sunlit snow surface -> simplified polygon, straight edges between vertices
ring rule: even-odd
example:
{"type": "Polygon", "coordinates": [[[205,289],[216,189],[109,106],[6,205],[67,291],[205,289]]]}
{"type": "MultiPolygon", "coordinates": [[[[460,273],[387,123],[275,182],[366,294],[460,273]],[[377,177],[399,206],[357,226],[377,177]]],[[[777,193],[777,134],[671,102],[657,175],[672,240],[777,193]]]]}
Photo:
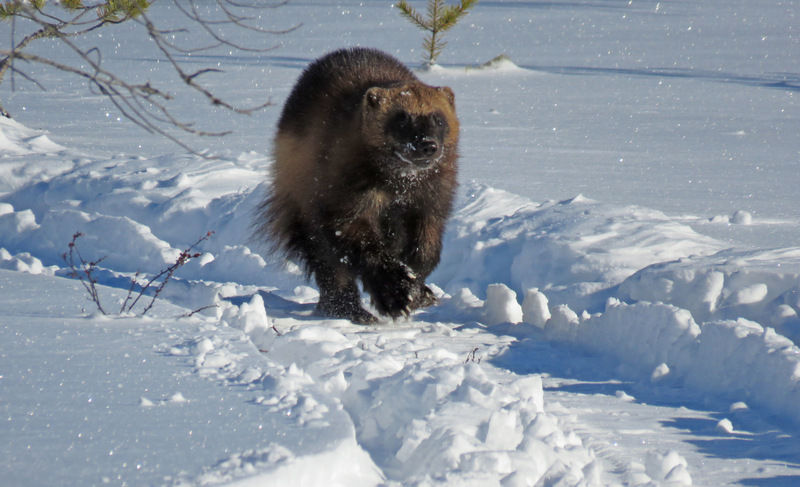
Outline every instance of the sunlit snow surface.
{"type": "MultiPolygon", "coordinates": [[[[17,121],[0,119],[0,469],[7,485],[778,485],[800,483],[800,247],[800,210],[797,204],[799,37],[793,1],[758,6],[750,2],[482,2],[450,35],[441,66],[419,75],[427,82],[454,86],[462,125],[462,182],[440,265],[430,279],[442,303],[404,320],[366,327],[314,315],[315,292],[296,267],[269,255],[248,239],[250,212],[269,189],[266,173],[277,107],[238,120],[185,101],[185,114],[212,128],[234,127],[238,132],[222,141],[193,140],[220,156],[212,160],[191,156],[120,121],[107,103],[52,73],[40,74],[50,90],[41,94],[19,82],[13,94],[4,82],[0,94],[17,121]],[[120,308],[133,273],[157,273],[208,231],[216,232],[199,247],[205,254],[180,269],[145,318],[132,313],[101,316],[60,258],[73,236],[86,259],[105,257],[97,271],[101,301],[110,312],[120,308]],[[503,51],[513,62],[472,70],[503,51]]],[[[294,3],[269,13],[265,28],[303,22],[302,30],[279,38],[282,48],[266,53],[199,55],[201,63],[220,62],[234,80],[210,79],[238,101],[282,100],[307,62],[341,43],[382,47],[414,65],[419,34],[384,2],[294,3]]],[[[145,46],[105,61],[137,77],[167,78],[145,46]]],[[[169,19],[176,13],[156,4],[159,17],[169,19]]],[[[116,40],[136,34],[114,29],[116,40]]]]}

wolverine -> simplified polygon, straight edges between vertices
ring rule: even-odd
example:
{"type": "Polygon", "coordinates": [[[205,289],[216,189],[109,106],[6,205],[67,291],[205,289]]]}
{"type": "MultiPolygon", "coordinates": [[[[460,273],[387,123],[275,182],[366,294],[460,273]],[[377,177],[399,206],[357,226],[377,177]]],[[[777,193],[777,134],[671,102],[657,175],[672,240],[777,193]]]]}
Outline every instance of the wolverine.
{"type": "Polygon", "coordinates": [[[445,224],[451,212],[456,187],[459,127],[452,88],[424,85],[403,63],[383,52],[365,47],[334,51],[311,63],[302,73],[284,105],[274,138],[271,191],[256,211],[255,236],[299,262],[316,281],[320,294],[317,311],[326,316],[348,319],[359,324],[377,323],[378,319],[361,305],[359,280],[377,312],[395,319],[436,303],[436,297],[424,281],[439,263],[445,224]]]}

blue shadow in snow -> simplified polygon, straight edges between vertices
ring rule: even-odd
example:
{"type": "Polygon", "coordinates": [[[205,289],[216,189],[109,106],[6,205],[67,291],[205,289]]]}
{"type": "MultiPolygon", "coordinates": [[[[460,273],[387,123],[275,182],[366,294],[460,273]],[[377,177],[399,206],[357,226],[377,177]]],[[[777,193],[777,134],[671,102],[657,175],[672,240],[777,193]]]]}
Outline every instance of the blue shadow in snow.
{"type": "MultiPolygon", "coordinates": [[[[288,68],[303,69],[315,59],[309,58],[285,56],[272,56],[261,53],[244,53],[246,54],[230,55],[199,54],[185,55],[175,55],[174,57],[180,64],[185,65],[197,64],[204,65],[215,65],[220,62],[229,65],[254,66],[267,66],[288,68]]],[[[130,61],[145,62],[158,62],[156,58],[137,57],[123,58],[130,61]]]]}
{"type": "MultiPolygon", "coordinates": [[[[260,290],[258,292],[264,302],[264,306],[268,316],[281,317],[290,316],[295,319],[303,321],[308,320],[319,320],[320,316],[316,314],[316,302],[303,304],[282,297],[272,292],[260,290]]],[[[222,298],[222,299],[238,306],[251,301],[254,295],[249,294],[222,298]]]]}
{"type": "Polygon", "coordinates": [[[630,8],[628,2],[622,2],[608,1],[604,2],[570,1],[559,2],[549,1],[532,1],[522,2],[492,1],[484,0],[480,2],[480,8],[510,8],[553,9],[572,10],[576,8],[580,8],[584,9],[589,8],[605,10],[623,10],[628,11],[630,8]]]}
{"type": "Polygon", "coordinates": [[[521,68],[553,74],[580,76],[617,76],[640,77],[693,79],[713,82],[738,84],[758,87],[779,89],[791,91],[800,91],[800,73],[769,73],[758,75],[751,75],[735,74],[722,72],[681,68],[614,68],[592,67],[548,66],[526,65],[521,68]]]}
{"type": "MultiPolygon", "coordinates": [[[[635,398],[636,402],[650,405],[698,411],[699,418],[667,417],[660,421],[662,427],[687,432],[685,442],[693,445],[702,453],[712,457],[724,459],[749,459],[764,460],[786,465],[792,471],[798,471],[797,476],[746,479],[743,485],[767,487],[780,486],[800,486],[800,439],[794,426],[765,416],[764,412],[749,410],[730,412],[730,398],[715,397],[685,389],[680,384],[666,385],[653,385],[647,377],[620,379],[621,374],[617,372],[619,362],[610,358],[583,351],[575,347],[548,341],[535,330],[527,331],[502,354],[493,358],[491,364],[520,375],[539,374],[564,379],[561,383],[553,382],[545,386],[545,391],[562,392],[575,394],[615,396],[621,391],[635,398]],[[736,429],[730,433],[721,431],[716,427],[723,418],[731,418],[736,429]]],[[[500,335],[515,335],[506,324],[487,328],[488,332],[500,335]]]]}
{"type": "Polygon", "coordinates": [[[796,476],[778,476],[780,477],[744,479],[740,480],[739,484],[745,486],[770,487],[797,487],[800,483],[800,477],[796,476]]]}

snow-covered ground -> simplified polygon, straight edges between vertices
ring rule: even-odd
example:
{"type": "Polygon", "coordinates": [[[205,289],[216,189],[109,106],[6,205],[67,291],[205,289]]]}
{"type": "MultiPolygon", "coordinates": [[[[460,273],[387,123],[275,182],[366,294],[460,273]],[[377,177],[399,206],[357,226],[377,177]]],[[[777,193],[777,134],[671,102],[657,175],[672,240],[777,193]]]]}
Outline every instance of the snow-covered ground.
{"type": "MultiPolygon", "coordinates": [[[[442,303],[404,320],[366,327],[314,315],[317,293],[293,266],[268,255],[247,237],[251,210],[270,188],[265,176],[278,106],[241,118],[178,97],[181,114],[207,128],[236,130],[224,139],[189,139],[189,144],[220,156],[203,160],[133,128],[104,101],[61,73],[32,71],[49,90],[41,94],[20,79],[0,86],[0,96],[15,120],[0,119],[0,456],[3,485],[754,485],[771,486],[800,484],[800,207],[797,202],[800,125],[800,41],[795,2],[696,1],[692,2],[616,1],[541,2],[483,0],[449,36],[440,67],[420,75],[426,82],[454,87],[462,126],[461,188],[440,266],[430,278],[442,303]],[[157,274],[209,231],[215,233],[199,245],[204,254],[181,267],[145,316],[141,305],[119,314],[132,276],[157,274]],[[61,257],[78,231],[77,247],[86,260],[104,258],[94,273],[107,316],[101,314],[61,257]],[[502,52],[513,62],[493,69],[472,69],[502,52]]],[[[282,102],[302,68],[314,58],[340,45],[371,45],[418,66],[421,35],[384,1],[295,2],[264,14],[265,28],[304,24],[299,31],[266,39],[282,46],[268,53],[214,51],[192,57],[226,70],[207,81],[239,103],[282,102]]],[[[122,25],[94,41],[108,50],[104,63],[131,76],[170,82],[169,70],[122,25]]],[[[159,1],[155,18],[178,21],[177,13],[159,1]]]]}

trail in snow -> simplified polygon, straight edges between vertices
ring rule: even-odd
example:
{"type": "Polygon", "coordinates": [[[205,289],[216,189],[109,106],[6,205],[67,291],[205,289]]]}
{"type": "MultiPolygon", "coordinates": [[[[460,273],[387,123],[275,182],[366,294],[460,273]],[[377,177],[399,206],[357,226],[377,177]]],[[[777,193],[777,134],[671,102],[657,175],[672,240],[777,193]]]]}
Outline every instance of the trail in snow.
{"type": "Polygon", "coordinates": [[[246,217],[265,187],[236,188],[237,180],[263,170],[264,159],[254,154],[209,163],[178,157],[157,162],[137,158],[75,159],[60,147],[50,158],[73,161],[62,172],[7,188],[0,216],[2,266],[32,275],[4,274],[6,342],[19,344],[3,353],[5,401],[8,469],[13,477],[32,485],[49,483],[52,474],[32,474],[26,466],[35,458],[53,458],[62,476],[79,461],[84,480],[203,485],[247,481],[355,485],[437,483],[445,484],[694,485],[797,476],[798,441],[789,433],[797,425],[798,349],[788,338],[757,323],[770,324],[790,336],[797,325],[798,250],[732,252],[654,210],[606,205],[583,198],[539,204],[483,185],[466,186],[447,234],[444,260],[431,279],[442,303],[406,321],[363,327],[314,315],[315,289],[306,286],[296,267],[264,259],[241,244],[247,237],[246,217]],[[176,230],[176,221],[197,232],[214,227],[220,236],[203,243],[204,255],[180,270],[161,298],[167,301],[153,318],[96,316],[78,283],[43,276],[68,274],[58,256],[76,230],[87,235],[78,241],[85,256],[107,255],[97,277],[118,290],[103,290],[104,299],[119,303],[133,271],[152,273],[169,264],[193,236],[176,230]],[[30,364],[40,361],[56,372],[43,383],[30,364]],[[166,448],[151,449],[164,430],[175,438],[166,448]],[[57,441],[45,443],[46,431],[54,431],[57,441]],[[213,305],[190,318],[180,316],[213,305]]]}

